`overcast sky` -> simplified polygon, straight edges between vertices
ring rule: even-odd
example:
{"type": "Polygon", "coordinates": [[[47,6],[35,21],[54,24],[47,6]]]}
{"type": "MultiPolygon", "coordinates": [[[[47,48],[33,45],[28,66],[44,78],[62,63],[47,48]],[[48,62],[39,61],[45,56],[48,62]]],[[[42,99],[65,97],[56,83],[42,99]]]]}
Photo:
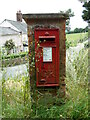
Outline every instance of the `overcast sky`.
{"type": "Polygon", "coordinates": [[[0,23],[5,19],[16,20],[16,13],[18,10],[22,10],[21,11],[23,14],[28,13],[58,13],[60,11],[64,11],[70,8],[71,8],[75,15],[76,16],[72,17],[70,21],[71,27],[73,29],[77,27],[80,28],[80,27],[83,28],[87,26],[87,22],[84,22],[81,16],[82,14],[82,12],[84,8],[82,7],[82,3],[81,3],[77,0],[0,0],[0,23]]]}

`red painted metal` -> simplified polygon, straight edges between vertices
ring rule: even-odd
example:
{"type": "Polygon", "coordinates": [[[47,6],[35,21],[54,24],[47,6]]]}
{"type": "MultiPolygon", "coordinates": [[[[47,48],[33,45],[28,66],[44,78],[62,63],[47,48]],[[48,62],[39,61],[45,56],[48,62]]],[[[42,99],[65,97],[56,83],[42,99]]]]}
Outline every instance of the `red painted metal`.
{"type": "Polygon", "coordinates": [[[42,38],[46,39],[44,38],[50,39],[48,38],[55,39],[55,36],[39,36],[39,39],[44,39],[42,38]]]}
{"type": "Polygon", "coordinates": [[[37,87],[46,86],[50,87],[51,86],[59,86],[59,29],[47,29],[41,28],[43,29],[35,29],[35,57],[36,73],[36,83],[37,87]]]}

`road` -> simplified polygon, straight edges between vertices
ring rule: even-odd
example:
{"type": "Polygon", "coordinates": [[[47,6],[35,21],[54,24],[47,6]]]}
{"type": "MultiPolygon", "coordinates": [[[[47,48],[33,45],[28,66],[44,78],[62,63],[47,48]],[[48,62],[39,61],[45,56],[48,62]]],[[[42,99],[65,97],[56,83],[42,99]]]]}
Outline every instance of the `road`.
{"type": "Polygon", "coordinates": [[[13,77],[11,78],[21,76],[25,75],[23,76],[28,75],[28,71],[27,73],[28,68],[28,64],[21,64],[23,65],[19,65],[11,67],[3,68],[3,71],[0,70],[0,79],[4,78],[7,79],[11,77],[13,77]]]}

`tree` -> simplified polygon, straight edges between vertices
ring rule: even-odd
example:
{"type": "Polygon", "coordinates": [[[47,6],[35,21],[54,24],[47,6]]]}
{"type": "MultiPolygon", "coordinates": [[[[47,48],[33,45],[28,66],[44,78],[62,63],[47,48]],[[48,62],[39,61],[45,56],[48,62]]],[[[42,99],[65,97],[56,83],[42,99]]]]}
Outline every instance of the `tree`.
{"type": "Polygon", "coordinates": [[[84,8],[85,6],[85,10],[83,10],[83,13],[82,18],[85,20],[83,21],[88,21],[86,22],[90,23],[90,0],[78,0],[82,3],[84,3],[83,6],[84,8]]]}
{"type": "Polygon", "coordinates": [[[85,10],[83,10],[83,14],[82,17],[84,20],[85,21],[89,22],[88,23],[88,29],[89,27],[88,32],[88,37],[90,37],[90,0],[80,0],[78,1],[83,1],[84,3],[83,7],[85,7],[85,10]]]}
{"type": "Polygon", "coordinates": [[[90,0],[89,2],[85,2],[83,6],[84,8],[85,6],[85,10],[83,10],[83,13],[82,18],[85,20],[83,21],[87,21],[89,24],[90,20],[90,0]]]}
{"type": "Polygon", "coordinates": [[[9,54],[11,52],[9,51],[13,49],[15,45],[12,39],[8,40],[4,43],[6,44],[4,45],[7,50],[7,54],[9,54]]]}
{"type": "Polygon", "coordinates": [[[81,3],[90,1],[88,0],[79,0],[81,3]]]}
{"type": "Polygon", "coordinates": [[[74,31],[74,33],[81,33],[85,31],[83,28],[75,28],[74,31]]]}
{"type": "Polygon", "coordinates": [[[66,22],[66,30],[69,32],[71,28],[70,27],[70,17],[73,17],[74,15],[74,11],[73,13],[71,9],[66,10],[68,11],[61,11],[59,12],[63,14],[64,13],[68,15],[69,17],[68,21],[67,19],[66,22]]]}

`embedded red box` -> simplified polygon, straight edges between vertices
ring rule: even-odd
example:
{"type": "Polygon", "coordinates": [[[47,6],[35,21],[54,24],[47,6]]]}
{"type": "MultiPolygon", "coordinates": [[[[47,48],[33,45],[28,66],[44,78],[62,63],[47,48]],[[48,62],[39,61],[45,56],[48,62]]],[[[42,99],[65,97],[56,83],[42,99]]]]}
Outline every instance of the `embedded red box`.
{"type": "Polygon", "coordinates": [[[37,28],[39,29],[35,29],[35,56],[36,73],[36,83],[37,87],[48,86],[48,87],[53,86],[59,86],[59,29],[51,29],[47,28],[49,29],[39,28],[41,29],[37,28]]]}

